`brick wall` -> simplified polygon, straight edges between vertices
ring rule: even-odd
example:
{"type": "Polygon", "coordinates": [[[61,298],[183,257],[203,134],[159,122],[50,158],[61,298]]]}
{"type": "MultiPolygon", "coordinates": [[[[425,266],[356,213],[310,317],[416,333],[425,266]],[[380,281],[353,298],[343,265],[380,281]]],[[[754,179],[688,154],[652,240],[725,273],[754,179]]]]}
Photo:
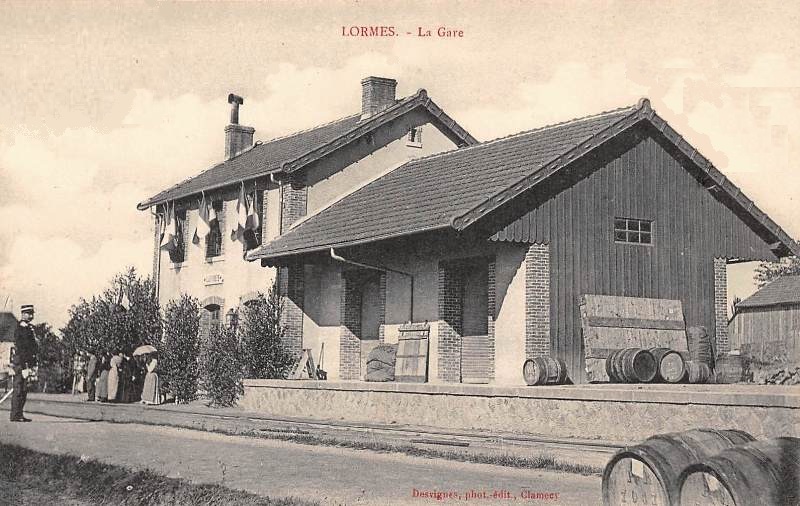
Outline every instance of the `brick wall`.
{"type": "Polygon", "coordinates": [[[284,345],[290,353],[301,354],[303,339],[303,328],[304,274],[303,264],[294,264],[289,266],[280,268],[278,279],[279,290],[283,300],[282,323],[285,327],[284,345]]]}
{"type": "Polygon", "coordinates": [[[308,189],[302,176],[290,176],[290,178],[281,183],[281,233],[285,233],[293,223],[306,215],[307,207],[308,189]]]}
{"type": "Polygon", "coordinates": [[[527,251],[525,259],[526,272],[525,285],[525,321],[526,325],[525,346],[526,358],[538,356],[549,356],[551,351],[550,332],[550,289],[549,246],[545,244],[532,244],[527,251]]]}
{"type": "Polygon", "coordinates": [[[359,380],[361,365],[361,342],[360,338],[361,332],[361,293],[358,286],[358,275],[354,272],[342,272],[342,286],[340,310],[340,319],[341,323],[340,332],[340,378],[344,380],[359,380]]]}
{"type": "Polygon", "coordinates": [[[267,210],[268,202],[268,190],[266,189],[262,191],[261,208],[261,218],[260,243],[263,244],[268,242],[264,239],[268,237],[268,227],[267,222],[268,214],[267,210]]]}
{"type": "Polygon", "coordinates": [[[715,329],[716,353],[720,354],[730,352],[730,347],[727,324],[728,324],[727,309],[727,262],[725,258],[714,258],[714,294],[715,316],[715,329]]]}
{"type": "Polygon", "coordinates": [[[441,261],[438,268],[438,312],[439,316],[438,341],[438,365],[439,379],[446,382],[460,382],[461,370],[460,360],[461,356],[461,337],[462,333],[461,322],[463,283],[457,269],[441,261]]]}

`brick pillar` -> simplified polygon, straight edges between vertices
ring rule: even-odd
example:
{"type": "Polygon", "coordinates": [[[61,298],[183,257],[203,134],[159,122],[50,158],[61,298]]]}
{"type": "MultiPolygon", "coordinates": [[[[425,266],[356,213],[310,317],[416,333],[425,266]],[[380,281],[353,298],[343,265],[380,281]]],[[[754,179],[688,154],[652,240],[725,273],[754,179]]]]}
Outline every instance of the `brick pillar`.
{"type": "Polygon", "coordinates": [[[488,263],[487,276],[487,286],[488,292],[487,300],[488,306],[487,310],[488,318],[488,322],[487,326],[488,332],[488,361],[489,365],[488,376],[490,381],[494,380],[495,376],[495,330],[496,296],[496,262],[494,258],[488,263]]]}
{"type": "Polygon", "coordinates": [[[340,341],[340,378],[344,380],[359,380],[361,369],[361,293],[358,285],[356,273],[352,272],[342,272],[342,286],[340,310],[341,314],[340,341]]]}
{"type": "Polygon", "coordinates": [[[285,233],[293,223],[306,215],[307,211],[307,194],[308,190],[301,176],[291,176],[285,181],[281,182],[281,234],[285,233]]]}
{"type": "Polygon", "coordinates": [[[462,323],[461,319],[463,282],[457,270],[440,261],[438,271],[438,316],[439,320],[438,337],[438,365],[439,379],[445,382],[460,383],[462,323]]]}
{"type": "Polygon", "coordinates": [[[281,319],[285,329],[283,341],[285,348],[291,353],[301,354],[303,339],[303,328],[304,274],[303,264],[294,264],[287,267],[281,267],[279,275],[279,290],[283,304],[281,319]]]}
{"type": "Polygon", "coordinates": [[[532,244],[527,251],[525,259],[526,272],[525,285],[525,317],[526,327],[525,346],[526,358],[531,358],[537,356],[549,356],[551,352],[550,319],[550,285],[549,246],[545,244],[532,244]]]}
{"type": "Polygon", "coordinates": [[[387,284],[387,273],[383,272],[380,276],[379,281],[379,316],[380,320],[379,335],[379,340],[382,344],[385,340],[386,308],[387,284]]]}
{"type": "Polygon", "coordinates": [[[728,333],[727,300],[727,260],[724,258],[714,258],[714,296],[715,318],[715,333],[716,351],[717,355],[729,352],[730,346],[728,333]]]}
{"type": "Polygon", "coordinates": [[[260,244],[265,244],[267,240],[268,227],[267,222],[268,215],[267,211],[268,203],[268,190],[264,189],[262,192],[261,206],[260,239],[260,244]]]}

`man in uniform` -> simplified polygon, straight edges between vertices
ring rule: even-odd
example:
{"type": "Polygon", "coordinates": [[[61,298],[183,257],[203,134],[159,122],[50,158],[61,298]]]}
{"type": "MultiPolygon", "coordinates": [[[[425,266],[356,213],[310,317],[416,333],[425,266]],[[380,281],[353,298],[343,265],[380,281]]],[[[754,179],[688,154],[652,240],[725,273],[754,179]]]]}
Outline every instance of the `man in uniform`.
{"type": "Polygon", "coordinates": [[[34,305],[21,305],[21,320],[15,330],[15,352],[12,358],[12,369],[14,373],[12,399],[10,417],[11,422],[30,422],[31,420],[24,417],[23,410],[27,394],[26,381],[31,372],[31,368],[36,365],[38,348],[31,323],[34,316],[34,305]]]}

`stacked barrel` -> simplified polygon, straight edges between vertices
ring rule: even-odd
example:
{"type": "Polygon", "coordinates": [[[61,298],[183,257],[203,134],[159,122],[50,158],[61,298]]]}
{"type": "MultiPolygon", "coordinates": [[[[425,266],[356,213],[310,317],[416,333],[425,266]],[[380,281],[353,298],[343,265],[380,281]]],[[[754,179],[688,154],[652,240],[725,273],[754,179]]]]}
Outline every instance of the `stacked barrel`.
{"type": "Polygon", "coordinates": [[[644,348],[627,348],[614,351],[606,358],[605,369],[610,381],[618,383],[640,383],[655,382],[676,383],[680,382],[697,383],[735,383],[742,380],[746,371],[746,365],[742,357],[734,355],[718,356],[715,363],[711,342],[705,327],[687,327],[688,352],[679,351],[665,347],[644,348]]]}
{"type": "Polygon", "coordinates": [[[777,438],[758,442],[748,433],[736,430],[694,429],[689,431],[652,436],[640,444],[620,451],[609,461],[603,473],[602,490],[604,505],[609,506],[627,504],[650,504],[691,506],[698,505],[727,505],[732,506],[800,504],[800,486],[797,478],[800,474],[800,438],[777,438]]]}

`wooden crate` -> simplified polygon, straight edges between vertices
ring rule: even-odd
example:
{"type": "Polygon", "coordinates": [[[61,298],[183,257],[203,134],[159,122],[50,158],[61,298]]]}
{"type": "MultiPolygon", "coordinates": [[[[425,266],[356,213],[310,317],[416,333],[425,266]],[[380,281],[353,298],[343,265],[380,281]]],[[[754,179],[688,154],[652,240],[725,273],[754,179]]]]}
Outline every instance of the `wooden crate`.
{"type": "Polygon", "coordinates": [[[627,348],[642,348],[665,347],[684,352],[688,351],[685,324],[681,300],[676,300],[585,294],[581,300],[580,309],[587,372],[589,381],[609,381],[605,369],[605,360],[617,350],[627,348]]]}

